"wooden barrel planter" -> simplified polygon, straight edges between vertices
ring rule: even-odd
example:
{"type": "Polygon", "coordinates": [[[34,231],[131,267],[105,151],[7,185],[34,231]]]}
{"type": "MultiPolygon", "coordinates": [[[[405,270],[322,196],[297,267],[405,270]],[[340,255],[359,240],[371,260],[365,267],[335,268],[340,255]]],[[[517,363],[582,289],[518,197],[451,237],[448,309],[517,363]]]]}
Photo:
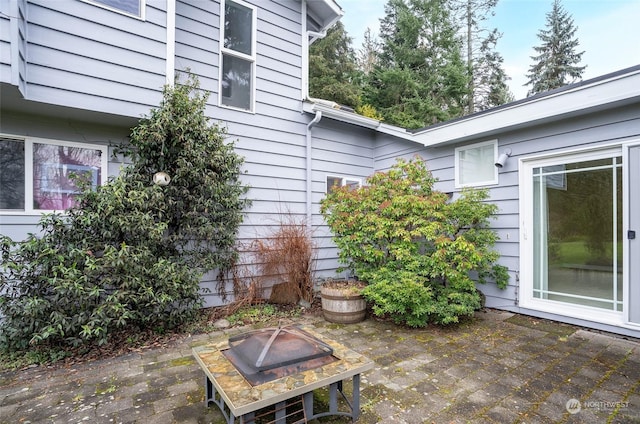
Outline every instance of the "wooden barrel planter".
{"type": "Polygon", "coordinates": [[[361,293],[363,283],[357,282],[347,282],[333,281],[322,284],[321,291],[321,299],[324,319],[332,323],[347,324],[357,323],[364,320],[366,316],[366,301],[361,293]]]}

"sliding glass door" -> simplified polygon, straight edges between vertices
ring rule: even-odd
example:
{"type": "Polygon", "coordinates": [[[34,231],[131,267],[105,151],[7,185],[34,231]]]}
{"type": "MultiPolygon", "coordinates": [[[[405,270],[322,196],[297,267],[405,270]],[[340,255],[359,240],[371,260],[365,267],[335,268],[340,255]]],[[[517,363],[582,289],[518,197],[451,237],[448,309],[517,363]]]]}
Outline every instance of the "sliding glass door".
{"type": "Polygon", "coordinates": [[[593,318],[599,314],[621,317],[624,307],[623,251],[625,244],[623,238],[623,162],[620,148],[601,152],[570,155],[528,162],[523,169],[523,189],[520,195],[525,197],[523,213],[524,219],[523,280],[523,306],[571,315],[593,318]]]}

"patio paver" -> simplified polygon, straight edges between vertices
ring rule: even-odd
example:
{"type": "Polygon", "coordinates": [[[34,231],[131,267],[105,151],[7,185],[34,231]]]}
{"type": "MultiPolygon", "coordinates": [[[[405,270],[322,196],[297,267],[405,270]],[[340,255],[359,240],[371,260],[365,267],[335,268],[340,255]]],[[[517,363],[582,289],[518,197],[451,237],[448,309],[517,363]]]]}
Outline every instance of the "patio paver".
{"type": "MultiPolygon", "coordinates": [[[[330,324],[317,317],[302,317],[299,321],[313,325],[317,331],[344,344],[375,361],[376,367],[363,375],[361,398],[362,412],[360,423],[640,423],[640,341],[493,310],[477,312],[475,319],[456,328],[407,329],[373,319],[358,324],[344,325],[330,324]]],[[[0,373],[0,423],[71,423],[80,422],[103,423],[224,423],[223,418],[215,406],[204,407],[203,373],[191,355],[191,347],[225,335],[218,332],[182,339],[171,347],[57,369],[38,367],[21,371],[0,373]]],[[[336,417],[328,422],[346,422],[336,417]]]]}

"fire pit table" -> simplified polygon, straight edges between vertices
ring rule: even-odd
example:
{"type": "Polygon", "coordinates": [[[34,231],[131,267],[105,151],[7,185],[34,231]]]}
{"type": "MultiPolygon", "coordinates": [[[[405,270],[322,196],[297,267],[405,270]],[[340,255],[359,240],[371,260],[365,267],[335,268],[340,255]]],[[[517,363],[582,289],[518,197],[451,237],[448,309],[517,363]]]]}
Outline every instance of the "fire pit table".
{"type": "Polygon", "coordinates": [[[304,424],[309,420],[329,415],[344,415],[356,421],[360,412],[360,374],[373,368],[373,361],[333,340],[326,338],[309,327],[292,326],[281,328],[273,328],[251,331],[203,346],[193,348],[193,355],[205,373],[205,404],[214,403],[219,407],[228,424],[235,424],[237,417],[240,423],[253,423],[258,417],[257,411],[269,416],[275,424],[285,424],[289,416],[304,424]],[[329,396],[329,411],[314,412],[313,391],[328,386],[329,396]],[[352,394],[350,399],[343,390],[343,382],[352,379],[352,394]],[[339,408],[338,401],[339,394],[345,402],[346,407],[339,408]]]}

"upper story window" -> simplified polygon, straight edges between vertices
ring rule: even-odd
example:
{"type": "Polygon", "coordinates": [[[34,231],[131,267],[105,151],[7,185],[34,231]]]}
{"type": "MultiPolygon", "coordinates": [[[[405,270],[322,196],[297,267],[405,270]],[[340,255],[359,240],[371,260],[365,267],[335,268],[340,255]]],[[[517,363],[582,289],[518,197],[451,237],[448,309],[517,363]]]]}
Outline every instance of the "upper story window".
{"type": "Polygon", "coordinates": [[[498,170],[495,165],[495,161],[497,156],[497,140],[493,140],[456,148],[455,151],[455,187],[490,185],[498,183],[498,170]]]}
{"type": "Polygon", "coordinates": [[[60,211],[65,210],[74,205],[78,190],[75,182],[79,179],[84,179],[94,188],[102,184],[107,166],[107,146],[77,144],[41,139],[18,139],[0,138],[0,205],[0,211],[13,213],[18,212],[30,213],[55,210],[60,211]]]}
{"type": "Polygon", "coordinates": [[[222,37],[220,57],[220,104],[226,106],[249,111],[254,110],[256,43],[256,8],[239,0],[223,0],[221,4],[221,15],[224,21],[221,29],[222,37]]]}
{"type": "Polygon", "coordinates": [[[144,18],[143,14],[144,10],[145,0],[83,0],[106,8],[112,10],[130,15],[141,18],[144,18]]]}
{"type": "Polygon", "coordinates": [[[355,189],[361,186],[361,179],[348,178],[335,176],[327,176],[326,190],[327,194],[331,193],[335,187],[347,186],[351,189],[355,189]]]}

